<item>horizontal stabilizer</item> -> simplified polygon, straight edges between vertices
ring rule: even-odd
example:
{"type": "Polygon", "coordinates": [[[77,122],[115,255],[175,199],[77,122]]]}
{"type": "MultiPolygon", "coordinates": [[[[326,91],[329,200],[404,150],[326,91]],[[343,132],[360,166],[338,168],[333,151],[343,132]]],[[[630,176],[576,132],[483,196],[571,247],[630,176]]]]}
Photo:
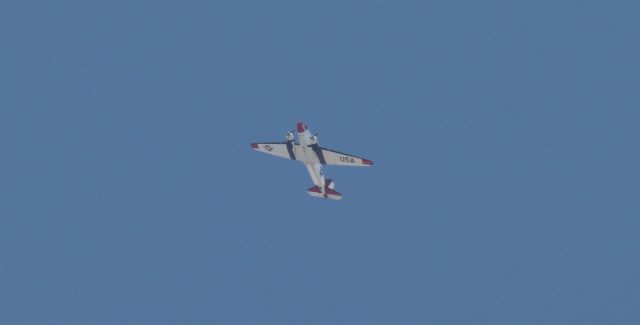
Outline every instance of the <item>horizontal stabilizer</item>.
{"type": "Polygon", "coordinates": [[[344,197],[340,193],[328,187],[325,187],[325,193],[323,194],[320,187],[316,186],[315,186],[308,189],[308,194],[314,197],[321,198],[336,200],[340,200],[344,197]]]}

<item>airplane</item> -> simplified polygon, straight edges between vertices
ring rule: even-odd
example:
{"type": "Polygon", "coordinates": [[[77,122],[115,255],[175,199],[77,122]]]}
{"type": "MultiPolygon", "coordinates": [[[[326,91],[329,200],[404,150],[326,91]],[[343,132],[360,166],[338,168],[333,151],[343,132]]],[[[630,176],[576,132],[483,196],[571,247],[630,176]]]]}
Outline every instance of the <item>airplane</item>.
{"type": "Polygon", "coordinates": [[[322,169],[322,165],[354,166],[355,167],[367,167],[373,165],[373,161],[352,155],[318,146],[318,134],[312,134],[306,124],[301,121],[297,121],[296,129],[286,133],[286,141],[282,142],[256,143],[252,143],[251,147],[255,150],[283,158],[302,162],[306,167],[315,186],[308,189],[308,194],[313,197],[335,200],[341,200],[344,196],[335,190],[335,183],[330,179],[325,179],[322,169]],[[294,131],[296,131],[300,142],[295,142],[294,131]]]}

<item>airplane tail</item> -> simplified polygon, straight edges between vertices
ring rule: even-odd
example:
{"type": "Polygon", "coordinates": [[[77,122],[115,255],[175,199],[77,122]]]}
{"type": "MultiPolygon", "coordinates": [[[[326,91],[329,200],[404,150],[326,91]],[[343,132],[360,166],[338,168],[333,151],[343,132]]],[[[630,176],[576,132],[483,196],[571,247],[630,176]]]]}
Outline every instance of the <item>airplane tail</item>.
{"type": "Polygon", "coordinates": [[[318,186],[314,186],[308,189],[308,194],[314,197],[321,198],[336,200],[340,200],[343,198],[342,194],[334,190],[333,189],[334,185],[332,181],[333,180],[327,180],[326,182],[324,194],[322,192],[320,187],[318,186]]]}

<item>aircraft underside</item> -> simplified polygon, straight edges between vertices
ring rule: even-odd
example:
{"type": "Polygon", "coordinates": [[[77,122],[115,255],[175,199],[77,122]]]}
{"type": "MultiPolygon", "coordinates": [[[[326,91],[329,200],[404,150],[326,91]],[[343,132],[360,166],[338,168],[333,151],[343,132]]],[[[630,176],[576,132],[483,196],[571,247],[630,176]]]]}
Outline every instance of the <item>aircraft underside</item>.
{"type": "Polygon", "coordinates": [[[334,190],[335,184],[332,180],[325,179],[324,174],[322,169],[322,165],[333,165],[362,167],[371,166],[373,162],[367,159],[325,148],[319,146],[318,141],[317,134],[312,135],[307,126],[302,122],[298,122],[296,129],[299,141],[296,143],[293,131],[287,133],[286,142],[256,143],[252,143],[251,147],[255,150],[288,159],[300,161],[305,165],[314,184],[315,185],[307,190],[308,194],[314,197],[336,200],[340,200],[343,196],[338,192],[334,190]]]}

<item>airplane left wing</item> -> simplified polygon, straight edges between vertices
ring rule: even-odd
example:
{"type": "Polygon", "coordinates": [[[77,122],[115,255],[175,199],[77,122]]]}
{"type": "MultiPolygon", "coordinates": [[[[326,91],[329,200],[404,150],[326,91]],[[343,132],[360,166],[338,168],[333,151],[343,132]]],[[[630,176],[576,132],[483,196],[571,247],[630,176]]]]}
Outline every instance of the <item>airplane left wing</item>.
{"type": "Polygon", "coordinates": [[[289,142],[275,142],[271,143],[252,143],[251,146],[254,150],[262,152],[283,158],[287,159],[296,160],[295,155],[293,149],[293,143],[289,142]]]}
{"type": "Polygon", "coordinates": [[[373,165],[373,161],[363,158],[344,153],[329,149],[325,148],[321,148],[322,157],[325,162],[320,162],[327,165],[354,166],[359,167],[364,167],[373,165]]]}

